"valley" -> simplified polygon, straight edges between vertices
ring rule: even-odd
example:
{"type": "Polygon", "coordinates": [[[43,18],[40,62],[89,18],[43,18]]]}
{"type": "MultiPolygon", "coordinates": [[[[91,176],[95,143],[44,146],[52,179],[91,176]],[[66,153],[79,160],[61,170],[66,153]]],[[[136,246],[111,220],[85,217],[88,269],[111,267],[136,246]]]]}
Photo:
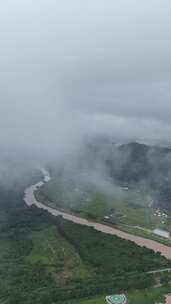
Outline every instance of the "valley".
{"type": "MultiPolygon", "coordinates": [[[[90,221],[96,221],[104,224],[109,225],[129,233],[139,236],[155,240],[167,245],[171,245],[171,239],[163,237],[154,233],[156,228],[168,231],[170,232],[171,217],[163,211],[159,211],[159,209],[154,209],[152,202],[152,198],[149,193],[147,194],[141,190],[133,188],[123,188],[115,185],[113,193],[109,195],[105,192],[100,191],[97,187],[79,186],[65,179],[65,181],[59,178],[50,180],[46,183],[38,185],[34,190],[34,194],[37,200],[47,206],[53,209],[57,209],[66,212],[85,218],[90,221]]],[[[35,203],[34,198],[33,201],[35,203]]]]}
{"type": "Polygon", "coordinates": [[[25,303],[30,304],[35,304],[70,303],[75,304],[104,303],[105,295],[123,290],[128,294],[130,304],[144,303],[155,304],[157,300],[164,304],[164,295],[169,294],[171,277],[171,248],[170,239],[159,236],[152,233],[154,228],[164,228],[169,230],[169,210],[159,209],[154,200],[153,192],[137,184],[123,184],[99,181],[95,185],[91,178],[89,183],[76,175],[72,179],[70,174],[58,174],[50,168],[48,172],[44,168],[41,173],[14,190],[1,189],[0,196],[1,200],[0,209],[0,246],[1,250],[0,257],[1,266],[0,279],[0,303],[15,304],[25,303]],[[165,218],[165,224],[161,223],[165,218]]]}
{"type": "MultiPolygon", "coordinates": [[[[131,241],[120,238],[115,235],[110,235],[97,231],[91,227],[76,224],[64,219],[59,216],[55,217],[46,211],[30,204],[29,206],[24,204],[23,197],[24,187],[16,191],[12,190],[8,191],[1,189],[0,195],[1,199],[0,210],[1,219],[0,226],[0,246],[1,250],[0,259],[1,266],[0,279],[0,303],[16,304],[25,303],[29,304],[56,303],[68,303],[68,301],[75,303],[81,303],[81,299],[92,298],[98,295],[116,292],[122,289],[126,290],[137,289],[141,290],[154,285],[160,280],[164,285],[170,281],[170,275],[166,272],[154,274],[149,272],[158,269],[163,269],[171,267],[171,262],[157,253],[144,247],[140,247],[131,241]]],[[[34,194],[34,186],[25,187],[33,191],[28,193],[34,194]]]]}
{"type": "MultiPolygon", "coordinates": [[[[171,247],[167,246],[156,241],[137,236],[133,234],[134,233],[130,234],[127,233],[112,227],[96,222],[94,222],[91,220],[84,219],[83,217],[79,217],[61,210],[55,209],[49,206],[44,203],[37,201],[36,196],[37,190],[42,189],[39,187],[41,187],[47,184],[51,179],[48,173],[48,179],[46,173],[45,175],[43,170],[44,177],[44,181],[35,184],[30,187],[25,189],[24,196],[24,200],[28,206],[35,205],[39,208],[42,209],[46,210],[51,214],[55,216],[61,216],[65,219],[70,221],[81,225],[95,228],[97,230],[107,234],[116,235],[124,239],[129,240],[130,240],[141,246],[144,246],[155,251],[155,252],[159,252],[167,258],[171,260],[171,247]]],[[[169,240],[165,243],[170,245],[169,240]]]]}

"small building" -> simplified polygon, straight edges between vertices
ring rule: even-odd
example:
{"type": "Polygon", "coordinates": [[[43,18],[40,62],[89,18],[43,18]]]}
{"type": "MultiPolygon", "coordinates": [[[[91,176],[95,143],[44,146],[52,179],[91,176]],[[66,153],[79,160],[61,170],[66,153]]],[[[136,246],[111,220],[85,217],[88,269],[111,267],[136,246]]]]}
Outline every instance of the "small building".
{"type": "Polygon", "coordinates": [[[104,216],[105,221],[106,220],[109,220],[111,218],[108,216],[104,216]]]}
{"type": "Polygon", "coordinates": [[[117,295],[114,295],[106,296],[106,303],[109,304],[127,304],[128,302],[127,303],[127,298],[125,294],[121,294],[117,295]]]}
{"type": "Polygon", "coordinates": [[[157,228],[153,230],[153,233],[157,235],[162,237],[169,238],[170,237],[170,233],[168,231],[157,228]]]}

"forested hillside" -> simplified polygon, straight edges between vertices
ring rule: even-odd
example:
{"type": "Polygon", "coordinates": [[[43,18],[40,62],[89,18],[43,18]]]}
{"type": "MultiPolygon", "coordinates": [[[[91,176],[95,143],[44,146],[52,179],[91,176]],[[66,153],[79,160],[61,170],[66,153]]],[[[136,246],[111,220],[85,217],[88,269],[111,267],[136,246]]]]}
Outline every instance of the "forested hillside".
{"type": "MultiPolygon", "coordinates": [[[[93,138],[76,154],[75,158],[71,154],[71,159],[64,164],[64,168],[61,167],[60,174],[70,174],[75,180],[78,176],[78,182],[83,174],[83,181],[92,182],[97,185],[99,183],[101,187],[106,180],[110,179],[114,185],[134,187],[136,186],[149,192],[153,195],[154,208],[160,207],[170,213],[171,211],[171,148],[169,147],[151,146],[135,142],[120,144],[113,143],[111,138],[93,138]]],[[[55,166],[53,166],[54,171],[55,166]]]]}
{"type": "Polygon", "coordinates": [[[95,231],[91,228],[82,227],[71,222],[67,222],[60,218],[55,218],[46,212],[34,207],[29,208],[25,206],[22,199],[23,193],[23,189],[17,191],[1,189],[0,194],[0,263],[1,267],[0,278],[0,303],[16,304],[25,303],[30,304],[35,303],[60,303],[64,300],[78,299],[102,293],[117,291],[121,289],[139,288],[140,289],[154,284],[155,280],[152,275],[148,275],[143,273],[149,270],[168,266],[171,263],[158,254],[154,254],[151,250],[139,247],[133,243],[95,231]]]}

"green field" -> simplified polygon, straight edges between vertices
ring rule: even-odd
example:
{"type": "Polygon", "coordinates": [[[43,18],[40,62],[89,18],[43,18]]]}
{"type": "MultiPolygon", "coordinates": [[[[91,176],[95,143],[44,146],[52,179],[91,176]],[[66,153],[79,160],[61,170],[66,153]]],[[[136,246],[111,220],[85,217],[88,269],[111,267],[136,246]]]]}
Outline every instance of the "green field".
{"type": "Polygon", "coordinates": [[[42,226],[41,231],[33,231],[30,236],[33,243],[33,247],[30,253],[26,258],[27,261],[33,264],[39,263],[45,266],[48,271],[52,274],[56,282],[57,286],[63,286],[67,280],[85,279],[90,277],[90,273],[87,267],[83,263],[79,255],[71,244],[66,241],[59,233],[55,226],[42,226]]]}
{"type": "Polygon", "coordinates": [[[106,221],[112,224],[134,226],[140,226],[150,230],[158,227],[166,229],[171,229],[171,219],[168,217],[163,225],[163,218],[161,218],[154,216],[154,211],[152,205],[152,197],[150,193],[146,193],[141,189],[130,187],[128,190],[118,186],[113,186],[113,190],[107,193],[96,187],[81,185],[58,178],[59,179],[54,179],[47,183],[37,190],[35,194],[38,200],[42,201],[52,207],[57,208],[61,208],[79,214],[80,216],[101,221],[106,221]]]}
{"type": "MultiPolygon", "coordinates": [[[[128,296],[129,304],[150,304],[161,303],[165,303],[165,295],[171,292],[171,284],[170,286],[161,288],[152,289],[148,289],[140,292],[140,291],[131,292],[126,296],[128,296]]],[[[105,296],[101,296],[93,299],[85,300],[77,303],[81,304],[105,304],[105,296]]]]}

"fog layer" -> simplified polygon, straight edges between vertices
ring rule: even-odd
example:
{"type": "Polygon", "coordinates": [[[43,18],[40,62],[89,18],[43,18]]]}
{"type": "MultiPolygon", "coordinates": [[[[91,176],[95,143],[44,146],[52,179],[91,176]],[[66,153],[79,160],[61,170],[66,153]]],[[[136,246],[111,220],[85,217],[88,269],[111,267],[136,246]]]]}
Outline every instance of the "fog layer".
{"type": "Polygon", "coordinates": [[[110,135],[115,140],[136,140],[152,142],[169,142],[171,129],[171,37],[170,33],[171,23],[170,19],[171,7],[170,1],[164,0],[146,0],[142,1],[130,0],[92,0],[83,1],[75,0],[39,0],[35,1],[7,0],[0,4],[0,35],[1,39],[0,58],[0,127],[1,168],[10,162],[17,164],[17,169],[27,165],[34,166],[55,158],[59,159],[78,148],[88,135],[110,135]]]}

